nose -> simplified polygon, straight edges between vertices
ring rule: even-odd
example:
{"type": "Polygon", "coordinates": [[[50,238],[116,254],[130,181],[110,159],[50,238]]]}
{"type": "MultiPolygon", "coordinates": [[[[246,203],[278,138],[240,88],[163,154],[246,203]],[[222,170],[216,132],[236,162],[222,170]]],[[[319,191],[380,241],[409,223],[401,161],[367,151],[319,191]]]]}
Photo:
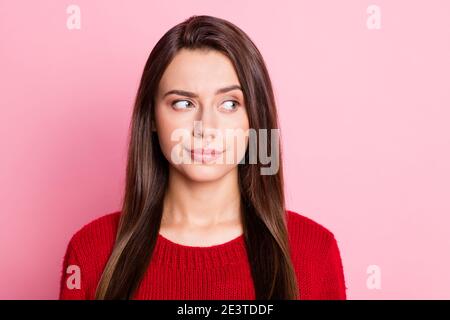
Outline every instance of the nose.
{"type": "Polygon", "coordinates": [[[216,137],[216,133],[217,129],[215,127],[216,120],[213,108],[202,108],[201,112],[197,118],[194,122],[193,131],[193,136],[199,138],[204,139],[208,141],[213,141],[216,137]]]}
{"type": "Polygon", "coordinates": [[[206,140],[208,143],[212,141],[216,138],[216,129],[209,127],[205,127],[203,120],[194,120],[193,136],[200,139],[206,140]]]}

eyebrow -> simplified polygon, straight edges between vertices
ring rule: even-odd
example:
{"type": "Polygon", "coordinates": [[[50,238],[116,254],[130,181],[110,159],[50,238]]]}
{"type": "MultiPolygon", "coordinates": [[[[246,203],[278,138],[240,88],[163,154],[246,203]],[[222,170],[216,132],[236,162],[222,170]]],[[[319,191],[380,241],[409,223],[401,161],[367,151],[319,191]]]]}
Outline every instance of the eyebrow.
{"type": "MultiPolygon", "coordinates": [[[[163,98],[167,96],[167,95],[174,94],[185,96],[192,98],[198,98],[198,95],[195,93],[183,90],[174,89],[169,91],[164,94],[163,98]]],[[[216,95],[237,89],[242,91],[242,88],[238,85],[233,85],[218,89],[215,93],[216,95]]]]}

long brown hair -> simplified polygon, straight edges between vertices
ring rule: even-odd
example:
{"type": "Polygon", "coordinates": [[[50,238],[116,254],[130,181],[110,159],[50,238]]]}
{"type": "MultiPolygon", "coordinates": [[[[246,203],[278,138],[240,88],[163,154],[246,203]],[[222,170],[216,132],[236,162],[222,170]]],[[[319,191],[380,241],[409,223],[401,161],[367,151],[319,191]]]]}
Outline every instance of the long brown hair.
{"type": "MultiPolygon", "coordinates": [[[[159,82],[165,69],[180,49],[209,49],[221,51],[231,60],[237,73],[243,92],[250,128],[268,130],[278,128],[278,119],[272,86],[265,63],[259,51],[249,37],[239,28],[226,20],[211,16],[201,15],[191,17],[167,31],[151,51],[145,66],[135,101],[130,131],[125,193],[114,247],[98,284],[95,295],[95,299],[131,299],[138,287],[149,264],[159,231],[163,209],[163,200],[168,182],[168,162],[161,151],[156,132],[152,130],[152,119],[154,119],[154,99],[159,82]]],[[[278,151],[278,170],[276,174],[260,175],[260,163],[249,163],[249,148],[247,147],[244,163],[238,165],[239,188],[241,195],[242,221],[246,246],[256,295],[256,299],[297,299],[299,294],[294,268],[290,257],[285,206],[281,153],[281,147],[278,151]]],[[[269,155],[271,148],[271,139],[267,138],[266,151],[269,155]]]]}

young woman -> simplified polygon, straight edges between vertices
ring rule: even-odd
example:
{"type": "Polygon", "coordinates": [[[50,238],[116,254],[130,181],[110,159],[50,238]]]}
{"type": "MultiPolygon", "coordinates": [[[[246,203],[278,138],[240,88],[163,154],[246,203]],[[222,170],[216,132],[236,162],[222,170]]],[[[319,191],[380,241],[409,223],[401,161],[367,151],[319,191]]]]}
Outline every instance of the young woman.
{"type": "Polygon", "coordinates": [[[226,20],[209,16],[193,16],[169,30],[158,42],[152,51],[145,66],[136,99],[132,119],[124,198],[121,210],[98,218],[81,228],[71,239],[64,258],[59,299],[346,299],[344,274],[337,242],[332,232],[313,220],[285,208],[281,154],[274,132],[278,129],[277,113],[271,82],[261,54],[247,35],[240,29],[226,20]],[[250,161],[257,147],[257,154],[275,155],[277,164],[270,174],[261,173],[268,161],[250,161]],[[235,141],[229,133],[248,132],[252,129],[258,134],[241,136],[235,141]]]}

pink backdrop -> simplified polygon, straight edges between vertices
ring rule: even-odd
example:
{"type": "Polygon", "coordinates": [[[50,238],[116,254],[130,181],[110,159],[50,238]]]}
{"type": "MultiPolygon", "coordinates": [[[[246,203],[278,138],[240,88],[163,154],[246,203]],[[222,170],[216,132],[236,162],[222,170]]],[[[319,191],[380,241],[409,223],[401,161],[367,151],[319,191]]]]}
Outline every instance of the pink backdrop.
{"type": "Polygon", "coordinates": [[[281,119],[288,207],[313,219],[333,231],[340,247],[350,299],[450,299],[450,109],[450,1],[444,1],[228,1],[110,1],[0,1],[0,202],[0,299],[53,299],[57,297],[62,259],[68,241],[74,232],[92,219],[118,209],[124,180],[126,139],[133,101],[144,64],[152,47],[166,30],[193,14],[210,14],[230,20],[250,35],[265,57],[274,85],[281,119]],[[67,28],[67,6],[76,4],[81,10],[81,29],[67,28]],[[379,266],[381,287],[373,288],[368,284],[368,267],[379,266]],[[380,28],[371,29],[366,22],[373,15],[366,10],[372,4],[378,5],[380,28]]]}

